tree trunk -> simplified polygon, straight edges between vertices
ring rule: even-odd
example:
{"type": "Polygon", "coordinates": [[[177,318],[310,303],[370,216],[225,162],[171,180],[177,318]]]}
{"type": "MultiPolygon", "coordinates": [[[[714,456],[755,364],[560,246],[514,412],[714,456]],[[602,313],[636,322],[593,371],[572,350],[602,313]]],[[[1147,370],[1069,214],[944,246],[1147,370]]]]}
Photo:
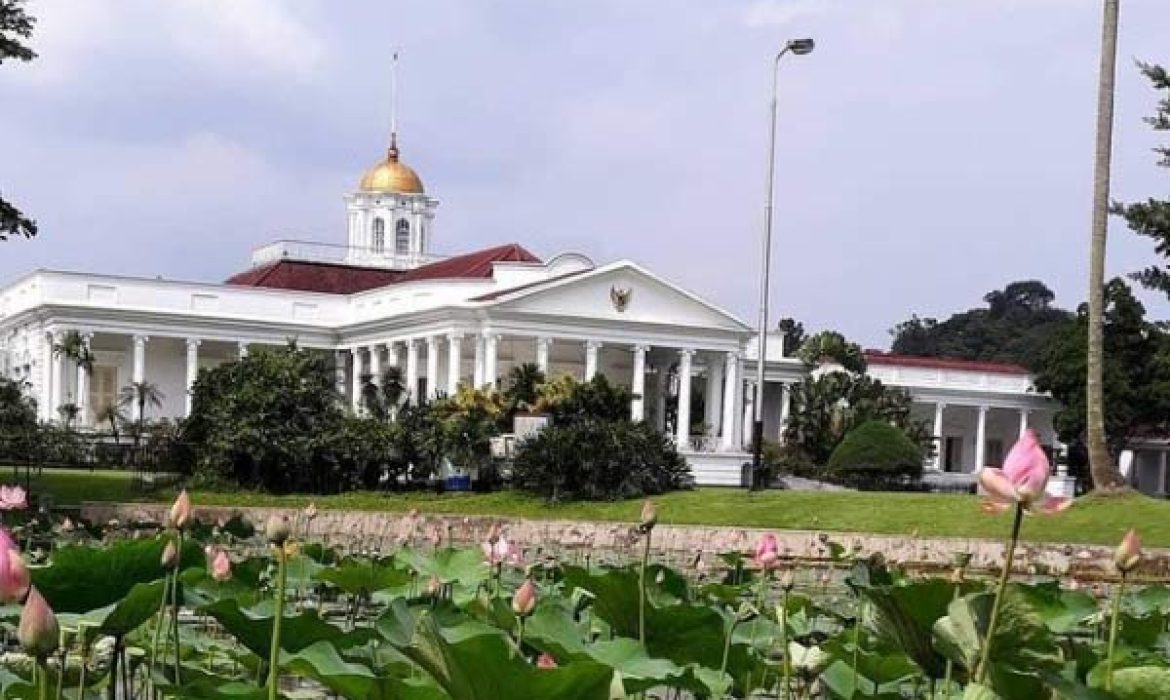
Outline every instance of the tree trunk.
{"type": "Polygon", "coordinates": [[[1087,414],[1087,445],[1093,487],[1098,490],[1115,490],[1126,486],[1126,482],[1113,460],[1107,445],[1105,432],[1103,382],[1104,346],[1104,279],[1110,182],[1116,54],[1118,28],[1119,0],[1104,0],[1104,12],[1099,76],[1089,277],[1089,307],[1086,392],[1087,414]]]}

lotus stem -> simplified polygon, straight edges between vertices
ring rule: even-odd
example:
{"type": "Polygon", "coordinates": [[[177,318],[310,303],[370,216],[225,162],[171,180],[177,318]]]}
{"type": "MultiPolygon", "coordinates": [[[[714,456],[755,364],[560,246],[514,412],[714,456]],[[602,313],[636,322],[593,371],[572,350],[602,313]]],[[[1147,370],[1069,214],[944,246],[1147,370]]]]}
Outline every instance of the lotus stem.
{"type": "MultiPolygon", "coordinates": [[[[157,662],[157,653],[160,636],[166,617],[166,611],[170,587],[171,575],[168,571],[164,576],[164,585],[162,593],[150,650],[150,667],[153,671],[157,662]]],[[[152,690],[154,685],[153,676],[153,672],[149,676],[149,684],[152,690]]]]}
{"type": "Polygon", "coordinates": [[[639,573],[639,640],[644,648],[646,643],[645,624],[646,596],[647,591],[646,582],[646,573],[650,552],[652,534],[653,530],[650,528],[645,531],[644,544],[639,573]]]}
{"type": "Polygon", "coordinates": [[[1126,584],[1126,573],[1121,571],[1121,580],[1114,592],[1111,609],[1111,619],[1106,662],[1106,672],[1104,684],[1105,691],[1110,691],[1112,687],[1114,664],[1114,655],[1117,637],[1120,608],[1120,604],[1126,584]]]}
{"type": "Polygon", "coordinates": [[[278,700],[280,638],[284,604],[286,581],[286,555],[283,543],[276,545],[277,552],[278,576],[274,613],[273,628],[269,660],[268,693],[268,700],[278,700]]]}
{"type": "Polygon", "coordinates": [[[982,683],[987,676],[994,636],[1003,599],[1007,584],[1011,574],[1015,548],[1017,544],[1022,523],[1023,509],[1022,504],[1016,504],[1011,534],[1007,542],[1004,565],[996,591],[980,662],[976,674],[976,681],[982,683]]]}
{"type": "Polygon", "coordinates": [[[858,686],[858,663],[860,640],[860,632],[865,609],[865,602],[859,597],[855,622],[853,631],[852,670],[852,687],[855,693],[858,686]]]}
{"type": "Polygon", "coordinates": [[[782,615],[778,616],[781,630],[782,658],[782,665],[783,687],[785,695],[791,696],[791,672],[790,655],[788,647],[787,612],[789,600],[790,592],[786,589],[783,594],[782,603],[783,608],[782,615]]]}
{"type": "Polygon", "coordinates": [[[45,655],[38,655],[36,658],[36,665],[38,680],[37,686],[38,696],[38,700],[48,700],[49,695],[48,688],[50,681],[45,655]]]}
{"type": "Polygon", "coordinates": [[[179,528],[177,537],[178,543],[178,559],[171,576],[172,623],[174,646],[174,681],[177,686],[181,684],[181,648],[179,622],[179,613],[180,609],[178,593],[178,577],[181,566],[183,547],[183,531],[179,528]]]}

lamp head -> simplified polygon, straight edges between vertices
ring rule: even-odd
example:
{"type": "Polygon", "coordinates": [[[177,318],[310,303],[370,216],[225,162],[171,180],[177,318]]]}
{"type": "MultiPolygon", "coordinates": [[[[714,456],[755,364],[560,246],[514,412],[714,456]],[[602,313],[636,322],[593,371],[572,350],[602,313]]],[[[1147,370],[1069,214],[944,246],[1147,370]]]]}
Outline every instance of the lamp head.
{"type": "Polygon", "coordinates": [[[811,38],[789,40],[786,45],[786,49],[797,55],[806,55],[812,52],[815,47],[815,41],[811,38]]]}

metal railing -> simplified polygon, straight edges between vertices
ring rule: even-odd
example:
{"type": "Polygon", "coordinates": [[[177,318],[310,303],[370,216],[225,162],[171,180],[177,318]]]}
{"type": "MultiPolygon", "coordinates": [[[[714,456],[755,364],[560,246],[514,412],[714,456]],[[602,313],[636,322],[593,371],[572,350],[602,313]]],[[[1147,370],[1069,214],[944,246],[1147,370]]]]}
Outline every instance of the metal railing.
{"type": "Polygon", "coordinates": [[[252,250],[252,266],[256,267],[283,260],[290,260],[339,264],[351,264],[399,269],[407,269],[443,259],[447,257],[430,254],[397,254],[391,249],[378,250],[373,248],[342,245],[299,240],[284,239],[275,241],[252,250]]]}

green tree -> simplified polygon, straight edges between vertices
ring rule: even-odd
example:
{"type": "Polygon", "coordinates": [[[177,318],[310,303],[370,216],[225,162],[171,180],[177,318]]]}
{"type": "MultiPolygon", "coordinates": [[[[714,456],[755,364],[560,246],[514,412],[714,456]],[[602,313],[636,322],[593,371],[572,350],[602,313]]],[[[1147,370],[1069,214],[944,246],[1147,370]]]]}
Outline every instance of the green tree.
{"type": "Polygon", "coordinates": [[[824,331],[806,338],[796,355],[809,367],[815,367],[827,362],[833,362],[842,366],[846,371],[854,373],[863,373],[866,369],[866,363],[862,349],[855,343],[850,342],[840,333],[836,331],[824,331]]]}
{"type": "Polygon", "coordinates": [[[1107,445],[1104,388],[1105,263],[1111,168],[1115,75],[1119,4],[1119,0],[1104,0],[1104,12],[1098,88],[1092,219],[1090,239],[1087,328],[1086,401],[1086,440],[1093,485],[1098,489],[1108,490],[1124,487],[1125,481],[1111,456],[1107,445]]]}
{"type": "Polygon", "coordinates": [[[117,444],[119,441],[119,428],[125,421],[125,414],[116,402],[106,403],[99,407],[95,413],[95,421],[98,423],[104,423],[109,426],[111,435],[117,444]]]}
{"type": "Polygon", "coordinates": [[[794,319],[785,317],[779,320],[777,324],[776,330],[783,334],[783,339],[784,357],[790,357],[795,356],[799,351],[806,338],[806,334],[804,326],[801,322],[794,319]]]}
{"type": "Polygon", "coordinates": [[[922,447],[909,439],[905,432],[883,420],[869,419],[849,431],[833,451],[827,462],[828,472],[839,480],[866,488],[889,486],[890,481],[921,476],[923,464],[923,452],[922,447]]]}
{"type": "Polygon", "coordinates": [[[540,397],[540,388],[546,381],[545,373],[534,363],[523,363],[512,368],[507,377],[507,387],[503,395],[509,416],[521,411],[529,411],[535,408],[540,397]]]}
{"type": "Polygon", "coordinates": [[[381,420],[394,419],[406,396],[405,375],[400,367],[389,367],[383,372],[380,384],[373,383],[373,375],[366,374],[362,376],[361,394],[362,404],[371,417],[381,420]]]}
{"type": "Polygon", "coordinates": [[[54,354],[72,362],[77,366],[92,371],[94,363],[94,355],[78,331],[72,330],[65,333],[58,342],[54,343],[52,350],[54,354]]]}
{"type": "MultiPolygon", "coordinates": [[[[1161,431],[1170,427],[1167,418],[1170,414],[1170,338],[1160,325],[1146,320],[1144,307],[1121,278],[1115,278],[1106,286],[1103,385],[1106,442],[1112,462],[1135,431],[1142,429],[1161,431]]],[[[1055,427],[1062,441],[1070,444],[1072,455],[1084,455],[1087,447],[1087,388],[1084,380],[1087,364],[1088,307],[1082,304],[1076,321],[1056,336],[1050,346],[1033,364],[1036,388],[1049,393],[1063,405],[1054,418],[1055,427]]]]}
{"type": "Polygon", "coordinates": [[[146,409],[148,405],[155,408],[160,408],[165,397],[162,391],[155,384],[145,381],[131,383],[121,388],[118,397],[118,404],[123,407],[132,406],[136,408],[137,419],[135,423],[135,445],[139,444],[143,433],[146,419],[146,409]]]}
{"type": "MultiPolygon", "coordinates": [[[[36,53],[31,50],[24,41],[31,37],[35,21],[24,9],[25,0],[0,0],[0,64],[9,58],[26,62],[36,58],[36,53]]],[[[5,241],[9,236],[34,237],[37,232],[37,225],[12,204],[6,201],[0,195],[0,241],[5,241]]]]}
{"type": "MultiPolygon", "coordinates": [[[[1131,277],[1147,288],[1161,292],[1170,298],[1170,267],[1165,260],[1170,257],[1170,200],[1150,198],[1143,202],[1128,204],[1114,204],[1113,211],[1125,219],[1130,229],[1137,234],[1151,239],[1154,243],[1156,253],[1163,259],[1161,263],[1132,274],[1131,277]]],[[[1145,120],[1157,131],[1170,131],[1170,74],[1160,65],[1139,64],[1139,68],[1161,94],[1155,114],[1145,120]]],[[[1170,146],[1162,146],[1154,149],[1159,156],[1158,165],[1170,169],[1170,146]]]]}

